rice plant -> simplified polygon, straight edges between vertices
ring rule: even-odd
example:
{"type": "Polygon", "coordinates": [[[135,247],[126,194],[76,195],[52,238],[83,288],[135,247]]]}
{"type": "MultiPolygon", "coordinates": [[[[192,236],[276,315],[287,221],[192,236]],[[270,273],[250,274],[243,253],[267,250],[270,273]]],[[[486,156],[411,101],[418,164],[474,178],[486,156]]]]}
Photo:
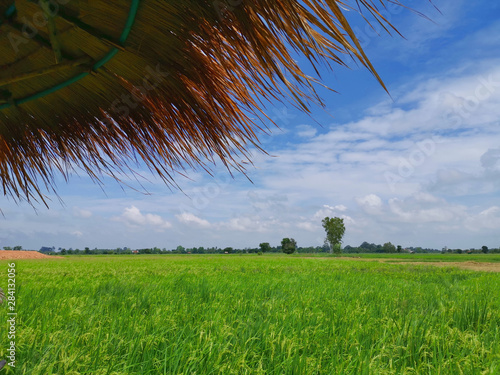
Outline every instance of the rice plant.
{"type": "MultiPolygon", "coordinates": [[[[500,276],[496,273],[481,273],[448,268],[335,260],[331,258],[307,258],[276,256],[220,256],[160,256],[74,257],[49,261],[19,261],[17,281],[18,321],[18,366],[5,373],[34,375],[61,374],[318,374],[500,374],[500,276]]],[[[6,355],[6,326],[0,328],[1,346],[0,355],[6,355]]]]}

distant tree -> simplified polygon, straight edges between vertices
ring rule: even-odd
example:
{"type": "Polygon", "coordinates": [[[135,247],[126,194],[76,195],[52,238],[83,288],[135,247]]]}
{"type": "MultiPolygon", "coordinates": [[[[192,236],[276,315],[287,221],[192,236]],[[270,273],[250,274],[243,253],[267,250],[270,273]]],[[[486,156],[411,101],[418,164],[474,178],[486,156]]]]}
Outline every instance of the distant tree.
{"type": "Polygon", "coordinates": [[[371,243],[371,244],[365,241],[359,246],[359,249],[363,252],[375,252],[378,246],[373,243],[371,243]]]}
{"type": "Polygon", "coordinates": [[[488,254],[488,250],[489,252],[488,246],[482,246],[482,252],[486,254],[487,252],[488,254]]]}
{"type": "Polygon", "coordinates": [[[283,238],[283,239],[281,242],[282,251],[287,254],[291,254],[295,252],[296,248],[296,241],[292,238],[283,238]]]}
{"type": "MultiPolygon", "coordinates": [[[[326,238],[330,245],[330,252],[333,252],[336,244],[341,244],[343,236],[345,232],[345,226],[342,218],[335,217],[333,218],[325,217],[322,221],[323,228],[325,229],[327,235],[326,238]]],[[[341,248],[337,248],[339,253],[341,252],[341,248]]]]}
{"type": "Polygon", "coordinates": [[[358,248],[366,249],[370,249],[370,244],[366,241],[364,241],[358,248]]]}
{"type": "Polygon", "coordinates": [[[262,253],[271,251],[271,247],[269,243],[265,242],[267,243],[260,243],[259,246],[260,250],[262,253]]]}
{"type": "Polygon", "coordinates": [[[2,250],[12,250],[12,248],[8,246],[6,246],[2,248],[4,249],[2,250]]]}
{"type": "Polygon", "coordinates": [[[66,249],[62,249],[60,253],[62,254],[60,255],[66,255],[67,253],[66,249]]]}
{"type": "Polygon", "coordinates": [[[399,253],[401,253],[402,250],[402,246],[401,245],[397,245],[397,247],[396,251],[399,253]]]}
{"type": "Polygon", "coordinates": [[[359,253],[360,251],[360,249],[359,248],[348,245],[343,248],[343,252],[348,253],[359,253]]]}
{"type": "Polygon", "coordinates": [[[327,239],[325,238],[323,245],[321,248],[320,252],[322,252],[326,253],[330,252],[330,245],[327,239]]]}
{"type": "Polygon", "coordinates": [[[459,254],[462,254],[463,250],[462,252],[462,249],[458,249],[455,251],[459,254]]]}
{"type": "Polygon", "coordinates": [[[22,246],[15,246],[14,245],[13,250],[22,250],[22,246]]]}
{"type": "MultiPolygon", "coordinates": [[[[84,254],[90,254],[90,250],[89,247],[85,247],[84,254]]],[[[78,250],[80,249],[75,249],[78,250]]]]}
{"type": "Polygon", "coordinates": [[[395,253],[396,251],[396,247],[390,242],[388,242],[384,244],[382,248],[385,253],[395,253]]]}
{"type": "Polygon", "coordinates": [[[228,253],[229,254],[233,252],[233,248],[231,247],[227,247],[223,249],[224,253],[228,253]]]}

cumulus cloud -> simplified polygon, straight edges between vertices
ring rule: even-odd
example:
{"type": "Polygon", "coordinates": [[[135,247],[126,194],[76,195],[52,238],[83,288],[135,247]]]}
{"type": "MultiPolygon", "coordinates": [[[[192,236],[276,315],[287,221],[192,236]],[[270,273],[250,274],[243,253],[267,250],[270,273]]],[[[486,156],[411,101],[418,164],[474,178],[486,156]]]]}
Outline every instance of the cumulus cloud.
{"type": "Polygon", "coordinates": [[[396,198],[394,198],[389,200],[388,204],[390,212],[394,219],[404,222],[413,223],[451,222],[458,218],[463,217],[463,213],[457,208],[442,202],[441,206],[428,205],[429,201],[420,201],[417,199],[407,200],[403,200],[396,198]]]}
{"type": "Polygon", "coordinates": [[[496,233],[500,227],[500,206],[492,206],[482,211],[476,215],[472,215],[468,216],[465,223],[467,228],[468,229],[475,232],[485,230],[494,230],[496,233]]]}
{"type": "Polygon", "coordinates": [[[459,224],[463,224],[464,220],[470,215],[466,206],[457,204],[450,203],[446,200],[425,192],[420,191],[408,197],[402,198],[389,198],[386,202],[376,195],[370,195],[358,200],[358,202],[365,212],[375,219],[380,223],[387,223],[392,224],[397,223],[401,224],[406,223],[421,224],[442,223],[450,226],[459,224]]]}
{"type": "Polygon", "coordinates": [[[332,206],[328,205],[323,205],[321,209],[317,210],[314,214],[310,219],[314,222],[320,222],[326,217],[342,217],[347,218],[347,216],[339,213],[347,211],[347,207],[341,204],[339,205],[332,206]]]}
{"type": "Polygon", "coordinates": [[[193,225],[204,228],[208,228],[212,225],[208,221],[200,218],[193,214],[189,213],[184,213],[180,214],[175,216],[178,220],[178,221],[184,224],[191,225],[193,225]]]}
{"type": "Polygon", "coordinates": [[[162,219],[159,215],[147,213],[148,214],[143,214],[136,206],[132,205],[132,206],[125,208],[121,216],[114,219],[121,221],[125,223],[130,226],[141,227],[152,227],[159,230],[163,230],[172,227],[171,223],[167,221],[162,219]]]}
{"type": "Polygon", "coordinates": [[[382,205],[382,201],[380,197],[375,194],[370,194],[360,198],[356,198],[356,200],[359,206],[366,212],[370,214],[376,214],[381,212],[382,205]]]}

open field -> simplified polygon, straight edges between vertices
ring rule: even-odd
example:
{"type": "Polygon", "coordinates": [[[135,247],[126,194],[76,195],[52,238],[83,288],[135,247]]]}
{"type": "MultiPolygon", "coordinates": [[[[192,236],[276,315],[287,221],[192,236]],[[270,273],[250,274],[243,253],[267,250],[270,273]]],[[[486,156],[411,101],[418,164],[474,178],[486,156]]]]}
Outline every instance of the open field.
{"type": "MultiPolygon", "coordinates": [[[[16,260],[17,314],[17,368],[4,373],[38,375],[115,374],[425,374],[500,374],[500,274],[412,264],[398,264],[340,259],[270,255],[160,256],[74,256],[50,260],[16,260]]],[[[6,325],[0,325],[0,354],[4,359],[8,345],[6,325]]],[[[0,261],[0,287],[7,288],[7,261],[0,261]]],[[[4,303],[2,313],[7,317],[4,303]]]]}

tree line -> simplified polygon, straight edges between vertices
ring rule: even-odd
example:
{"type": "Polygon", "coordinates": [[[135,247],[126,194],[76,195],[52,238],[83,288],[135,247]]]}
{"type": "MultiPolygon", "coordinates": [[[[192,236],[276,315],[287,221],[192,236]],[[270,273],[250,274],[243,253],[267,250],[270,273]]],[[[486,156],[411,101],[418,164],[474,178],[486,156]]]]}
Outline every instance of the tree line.
{"type": "MultiPolygon", "coordinates": [[[[61,248],[57,250],[44,251],[45,254],[54,255],[108,255],[147,254],[252,254],[275,253],[285,253],[289,254],[296,253],[322,253],[326,254],[331,253],[331,246],[326,243],[321,246],[298,246],[296,241],[292,238],[284,238],[285,242],[273,246],[267,242],[260,243],[258,247],[232,248],[234,247],[188,247],[180,246],[170,249],[156,247],[136,249],[133,250],[127,247],[111,249],[91,249],[87,247],[83,249],[61,248]]],[[[357,247],[348,245],[339,250],[343,253],[349,254],[358,253],[437,253],[470,254],[495,253],[500,253],[500,248],[486,248],[482,247],[477,249],[451,249],[441,250],[429,248],[417,247],[408,247],[404,248],[393,245],[389,242],[384,244],[374,244],[365,241],[357,247]]]]}
{"type": "MultiPolygon", "coordinates": [[[[277,253],[282,252],[287,254],[298,253],[389,253],[433,253],[440,252],[439,250],[419,247],[408,247],[404,248],[400,245],[395,245],[390,242],[379,244],[370,243],[363,241],[360,246],[356,247],[348,245],[342,249],[342,241],[345,231],[345,227],[343,218],[334,217],[334,218],[325,217],[322,221],[322,225],[326,233],[326,237],[323,246],[314,246],[302,247],[298,246],[295,239],[286,237],[282,239],[280,245],[273,246],[268,242],[261,242],[258,247],[252,248],[247,247],[241,249],[230,247],[196,247],[186,248],[182,246],[178,246],[173,249],[160,248],[158,247],[137,249],[133,250],[127,247],[112,249],[91,249],[85,246],[84,250],[60,248],[56,252],[55,247],[43,247],[38,251],[48,254],[76,255],[125,254],[220,254],[243,253],[255,253],[259,254],[268,253],[277,253]]],[[[445,247],[441,251],[443,253],[455,253],[459,254],[464,253],[500,253],[500,249],[490,249],[486,246],[482,246],[481,249],[449,249],[445,247]]],[[[22,246],[15,246],[13,250],[22,250],[22,246]]],[[[4,250],[12,250],[10,247],[4,247],[4,250]]]]}

